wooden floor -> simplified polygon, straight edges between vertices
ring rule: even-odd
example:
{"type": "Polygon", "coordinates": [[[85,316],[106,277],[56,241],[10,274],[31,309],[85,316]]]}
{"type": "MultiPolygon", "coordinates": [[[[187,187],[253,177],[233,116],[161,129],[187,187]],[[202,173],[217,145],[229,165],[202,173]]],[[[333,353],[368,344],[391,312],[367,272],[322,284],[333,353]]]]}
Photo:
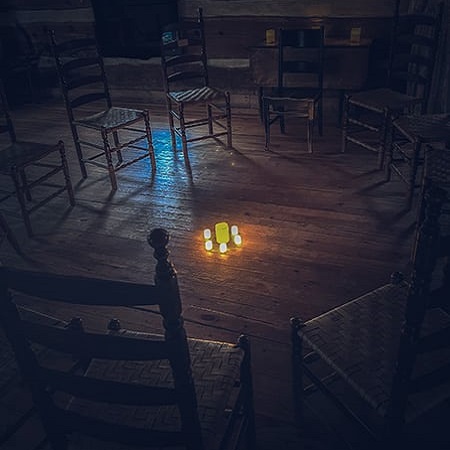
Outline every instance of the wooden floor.
{"type": "MultiPolygon", "coordinates": [[[[19,257],[5,241],[0,249],[2,261],[9,265],[66,273],[144,282],[153,280],[154,261],[145,237],[153,227],[165,227],[171,234],[171,258],[178,271],[187,329],[189,336],[233,341],[241,332],[249,335],[252,343],[255,399],[262,448],[269,448],[265,435],[272,419],[290,424],[293,418],[290,389],[289,318],[296,315],[309,319],[387,281],[393,270],[404,270],[407,266],[414,224],[414,212],[404,211],[404,186],[397,180],[385,184],[383,173],[376,170],[376,156],[351,146],[346,154],[341,153],[340,132],[333,117],[328,118],[323,137],[316,137],[314,155],[306,152],[304,124],[288,123],[288,135],[282,136],[274,130],[272,152],[265,152],[263,130],[255,111],[233,108],[233,150],[227,150],[215,142],[204,141],[190,146],[192,177],[188,175],[181,153],[172,153],[164,106],[150,106],[157,167],[155,175],[151,176],[148,161],[142,161],[118,173],[119,190],[111,195],[108,176],[99,169],[89,167],[89,177],[82,181],[63,105],[58,99],[43,104],[22,106],[12,111],[17,133],[21,139],[55,142],[62,138],[66,144],[77,205],[71,209],[63,195],[32,215],[35,237],[27,239],[15,198],[2,204],[2,211],[19,238],[27,258],[19,257]],[[224,256],[206,253],[202,246],[202,229],[213,226],[218,221],[227,221],[240,227],[243,239],[243,247],[224,256]]],[[[154,314],[129,310],[122,315],[122,323],[147,330],[156,326],[154,314]]],[[[104,311],[85,319],[105,327],[110,313],[104,311]]],[[[52,314],[66,320],[71,311],[51,310],[52,314]]],[[[11,448],[20,448],[20,437],[12,439],[11,448]]],[[[292,448],[303,448],[293,441],[292,448]]]]}

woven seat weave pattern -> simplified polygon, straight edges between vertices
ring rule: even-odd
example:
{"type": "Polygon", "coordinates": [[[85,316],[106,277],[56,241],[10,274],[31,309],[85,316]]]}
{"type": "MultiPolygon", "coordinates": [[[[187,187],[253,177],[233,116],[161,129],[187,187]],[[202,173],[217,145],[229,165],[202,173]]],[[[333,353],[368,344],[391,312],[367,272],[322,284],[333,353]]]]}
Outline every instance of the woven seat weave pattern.
{"type": "Polygon", "coordinates": [[[406,135],[423,142],[437,142],[450,140],[450,114],[427,114],[423,115],[402,115],[394,121],[394,126],[400,130],[406,135]]]}
{"type": "MultiPolygon", "coordinates": [[[[388,284],[381,287],[307,322],[301,333],[306,344],[314,350],[370,404],[380,415],[384,416],[389,400],[392,380],[397,359],[400,335],[404,318],[408,288],[407,282],[397,284],[388,284]]],[[[436,390],[426,396],[417,396],[411,399],[407,413],[407,420],[411,420],[425,410],[429,409],[450,393],[450,385],[436,390]]],[[[439,309],[429,312],[422,330],[424,334],[446,326],[450,326],[450,316],[439,309]]],[[[416,375],[443,361],[435,361],[435,355],[418,360],[416,375]]],[[[450,358],[449,352],[446,357],[450,358]]]]}
{"type": "Polygon", "coordinates": [[[45,156],[50,153],[59,149],[58,145],[36,143],[32,142],[18,141],[0,151],[0,173],[9,174],[13,165],[18,167],[22,167],[45,156]]]}
{"type": "Polygon", "coordinates": [[[205,86],[200,88],[191,89],[187,90],[170,92],[168,95],[170,99],[178,103],[194,103],[209,102],[216,99],[224,96],[224,93],[216,89],[209,87],[205,86]]]}
{"type": "Polygon", "coordinates": [[[410,105],[417,103],[420,99],[386,88],[380,88],[356,93],[351,95],[350,99],[350,103],[382,113],[386,107],[391,110],[400,110],[410,105]]]}
{"type": "MultiPolygon", "coordinates": [[[[219,448],[217,440],[224,425],[224,411],[229,405],[230,394],[240,374],[240,366],[243,356],[243,351],[231,344],[218,342],[188,339],[191,358],[191,365],[196,389],[199,415],[206,448],[211,449],[219,448]]],[[[166,431],[179,431],[181,423],[177,406],[134,407],[123,405],[111,405],[92,402],[76,398],[71,401],[70,409],[88,416],[110,422],[139,428],[166,431]]],[[[89,367],[87,374],[91,377],[129,383],[133,383],[158,387],[173,387],[172,372],[168,360],[147,361],[147,362],[94,360],[89,367]]],[[[139,333],[139,338],[143,339],[143,333],[139,333]]],[[[122,448],[120,445],[111,448],[122,448]]]]}
{"type": "Polygon", "coordinates": [[[96,129],[106,128],[106,129],[119,127],[143,118],[142,111],[125,108],[113,107],[109,109],[93,115],[82,118],[77,120],[76,123],[96,129]]]}

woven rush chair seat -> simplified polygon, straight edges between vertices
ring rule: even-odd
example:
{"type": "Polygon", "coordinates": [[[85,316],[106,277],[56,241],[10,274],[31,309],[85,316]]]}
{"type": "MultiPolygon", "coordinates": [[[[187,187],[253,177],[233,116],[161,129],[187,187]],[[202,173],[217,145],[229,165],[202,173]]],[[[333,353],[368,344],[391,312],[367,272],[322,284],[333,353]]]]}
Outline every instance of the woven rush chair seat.
{"type": "MultiPolygon", "coordinates": [[[[398,355],[401,327],[404,318],[408,289],[406,281],[398,284],[390,283],[306,322],[302,334],[305,343],[315,351],[369,403],[379,415],[385,416],[389,400],[393,377],[398,355]]],[[[410,397],[406,414],[406,422],[412,421],[420,415],[438,404],[450,395],[450,382],[429,392],[410,397]]],[[[426,336],[431,330],[435,331],[450,326],[450,316],[442,309],[436,309],[428,314],[422,328],[422,335],[426,336]]],[[[450,350],[436,359],[431,355],[427,355],[417,364],[415,376],[450,359],[450,350]]]]}
{"type": "MultiPolygon", "coordinates": [[[[112,129],[132,124],[143,119],[143,112],[139,110],[129,109],[127,108],[113,107],[105,111],[80,118],[74,121],[74,123],[97,129],[105,128],[112,129]]],[[[142,140],[146,138],[142,136],[142,140]]]]}
{"type": "Polygon", "coordinates": [[[360,92],[353,94],[349,97],[351,103],[357,106],[366,108],[366,109],[380,113],[383,113],[386,108],[394,112],[420,103],[423,99],[385,88],[380,88],[372,90],[360,92]]]}
{"type": "MultiPolygon", "coordinates": [[[[232,344],[194,339],[188,339],[192,371],[197,397],[197,405],[205,446],[209,450],[219,449],[229,414],[234,405],[229,403],[232,394],[236,389],[236,382],[239,378],[244,352],[232,344]]],[[[93,403],[73,397],[67,409],[89,416],[99,418],[107,422],[130,426],[140,429],[156,429],[166,431],[177,431],[181,423],[177,406],[135,407],[113,407],[107,404],[93,403]]],[[[168,388],[173,387],[173,379],[171,375],[170,366],[167,360],[143,362],[93,360],[86,372],[86,376],[107,380],[168,388]]],[[[120,334],[134,337],[155,339],[156,335],[126,331],[120,334]]]]}
{"type": "Polygon", "coordinates": [[[11,169],[15,166],[25,166],[54,152],[57,148],[57,144],[51,144],[22,141],[16,141],[9,146],[0,150],[0,172],[6,175],[11,173],[11,169]]]}
{"type": "Polygon", "coordinates": [[[390,144],[388,148],[386,162],[386,181],[390,180],[393,172],[403,180],[407,186],[406,197],[407,208],[410,209],[413,201],[414,190],[422,185],[424,154],[423,143],[450,143],[450,114],[424,114],[422,115],[404,115],[393,120],[390,136],[388,138],[390,144]]]}
{"type": "Polygon", "coordinates": [[[174,91],[167,94],[174,102],[190,102],[188,103],[205,102],[215,100],[224,96],[224,92],[218,90],[208,86],[198,88],[180,91],[174,91]]]}

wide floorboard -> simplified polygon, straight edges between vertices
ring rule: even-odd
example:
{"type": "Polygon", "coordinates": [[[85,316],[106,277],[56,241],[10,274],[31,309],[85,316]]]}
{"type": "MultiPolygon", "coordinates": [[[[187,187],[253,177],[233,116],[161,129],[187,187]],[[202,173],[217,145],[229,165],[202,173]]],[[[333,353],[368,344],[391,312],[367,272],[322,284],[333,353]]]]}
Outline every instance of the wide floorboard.
{"type": "MultiPolygon", "coordinates": [[[[70,209],[64,194],[32,215],[35,237],[27,238],[15,198],[1,204],[2,211],[19,239],[25,257],[16,254],[6,241],[2,244],[0,258],[5,264],[64,273],[143,282],[152,282],[155,260],[145,239],[152,228],[161,227],[169,230],[171,258],[178,271],[187,329],[190,336],[232,341],[242,333],[249,335],[252,343],[255,398],[259,429],[264,437],[265,420],[292,423],[293,415],[290,387],[289,318],[296,315],[306,320],[347,301],[387,281],[392,271],[407,269],[415,219],[415,211],[405,211],[405,187],[397,180],[386,183],[382,172],[376,170],[376,157],[365,150],[350,147],[348,153],[341,153],[340,134],[335,118],[328,118],[323,137],[316,136],[314,154],[306,153],[305,124],[289,123],[286,136],[274,131],[272,151],[264,151],[264,134],[256,111],[234,108],[233,113],[233,149],[226,149],[216,142],[203,141],[189,146],[192,176],[186,170],[181,151],[172,152],[164,105],[151,105],[150,109],[157,167],[153,176],[147,159],[118,172],[118,191],[111,193],[109,180],[104,170],[88,167],[89,177],[82,181],[64,108],[58,99],[43,104],[21,106],[12,112],[18,136],[22,139],[55,142],[62,138],[66,145],[77,205],[70,209]],[[208,253],[203,250],[202,230],[220,221],[238,225],[243,238],[243,248],[230,250],[228,254],[208,253]]],[[[123,325],[156,330],[159,318],[154,314],[129,309],[121,315],[123,325]]],[[[111,311],[100,311],[84,319],[97,326],[105,326],[111,311]]],[[[44,303],[43,308],[64,320],[78,312],[66,309],[50,310],[44,303]]],[[[11,448],[18,448],[17,439],[11,448]]]]}

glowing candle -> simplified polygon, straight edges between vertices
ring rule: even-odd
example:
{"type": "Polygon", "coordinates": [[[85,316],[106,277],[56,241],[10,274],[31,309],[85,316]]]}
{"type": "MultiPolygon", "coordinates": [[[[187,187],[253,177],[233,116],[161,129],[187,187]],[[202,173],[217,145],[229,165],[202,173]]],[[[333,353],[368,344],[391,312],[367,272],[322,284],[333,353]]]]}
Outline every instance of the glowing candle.
{"type": "Polygon", "coordinates": [[[212,240],[209,240],[205,241],[205,248],[207,251],[211,251],[213,247],[213,243],[212,240]]]}
{"type": "Polygon", "coordinates": [[[208,228],[206,229],[204,229],[203,234],[205,240],[207,240],[211,239],[212,234],[210,229],[208,228]]]}
{"type": "Polygon", "coordinates": [[[232,227],[231,225],[231,235],[234,236],[238,235],[239,232],[238,227],[237,225],[233,225],[232,227]]]}
{"type": "Polygon", "coordinates": [[[229,227],[227,222],[221,222],[215,224],[215,231],[216,241],[220,244],[225,243],[225,244],[229,242],[230,240],[229,227]]]}
{"type": "Polygon", "coordinates": [[[236,246],[241,246],[242,244],[242,239],[240,235],[238,234],[236,234],[233,238],[234,242],[236,246]]]}
{"type": "Polygon", "coordinates": [[[225,253],[227,252],[227,248],[228,248],[226,243],[222,242],[224,243],[220,243],[219,249],[220,253],[225,253]]]}

